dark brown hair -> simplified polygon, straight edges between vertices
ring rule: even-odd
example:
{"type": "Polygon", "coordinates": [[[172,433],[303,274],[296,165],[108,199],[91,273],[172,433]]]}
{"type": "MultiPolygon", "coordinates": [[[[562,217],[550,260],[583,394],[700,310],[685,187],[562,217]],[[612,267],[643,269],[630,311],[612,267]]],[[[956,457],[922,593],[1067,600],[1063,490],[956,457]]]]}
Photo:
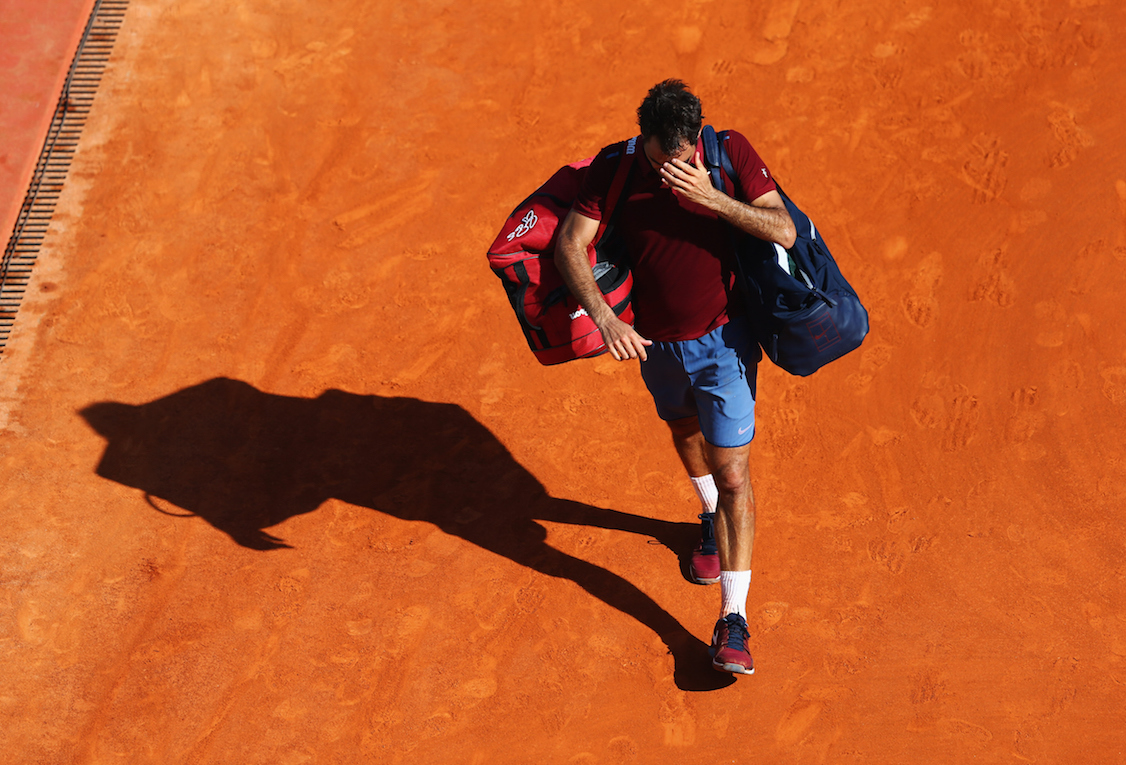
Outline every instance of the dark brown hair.
{"type": "Polygon", "coordinates": [[[701,102],[682,80],[668,79],[652,87],[637,111],[639,127],[644,140],[656,135],[663,154],[672,155],[685,144],[695,144],[703,119],[701,102]]]}

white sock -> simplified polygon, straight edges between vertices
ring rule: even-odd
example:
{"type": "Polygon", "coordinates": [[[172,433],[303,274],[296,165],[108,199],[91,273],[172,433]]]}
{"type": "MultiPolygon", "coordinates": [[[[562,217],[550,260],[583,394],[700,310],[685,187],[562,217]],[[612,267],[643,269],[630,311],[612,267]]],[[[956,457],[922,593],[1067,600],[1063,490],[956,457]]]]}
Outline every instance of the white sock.
{"type": "Polygon", "coordinates": [[[718,490],[714,482],[713,475],[709,474],[701,477],[690,477],[692,483],[697,495],[700,500],[703,507],[703,512],[710,513],[715,513],[718,500],[718,490]]]}
{"type": "Polygon", "coordinates": [[[744,571],[721,571],[720,580],[722,601],[721,616],[726,616],[731,613],[737,613],[746,619],[746,602],[748,595],[751,578],[751,570],[744,571]]]}

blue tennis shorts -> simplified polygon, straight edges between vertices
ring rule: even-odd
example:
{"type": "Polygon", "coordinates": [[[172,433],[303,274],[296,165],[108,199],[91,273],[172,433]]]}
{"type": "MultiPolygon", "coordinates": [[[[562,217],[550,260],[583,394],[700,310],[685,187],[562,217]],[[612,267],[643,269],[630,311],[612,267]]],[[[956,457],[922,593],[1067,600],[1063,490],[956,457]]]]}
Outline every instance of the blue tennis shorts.
{"type": "Polygon", "coordinates": [[[697,416],[703,436],[711,445],[732,448],[746,445],[753,439],[755,426],[754,417],[758,363],[761,359],[761,351],[751,332],[749,321],[740,316],[697,339],[671,342],[654,341],[646,350],[648,359],[640,364],[642,376],[655,402],[658,415],[665,421],[697,416]]]}

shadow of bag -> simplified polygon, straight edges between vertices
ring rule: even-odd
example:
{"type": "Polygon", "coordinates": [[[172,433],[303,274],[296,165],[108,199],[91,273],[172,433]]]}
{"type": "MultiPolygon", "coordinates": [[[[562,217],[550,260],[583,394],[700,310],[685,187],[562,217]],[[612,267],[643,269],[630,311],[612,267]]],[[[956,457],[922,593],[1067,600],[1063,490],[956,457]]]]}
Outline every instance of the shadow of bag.
{"type": "MultiPolygon", "coordinates": [[[[859,347],[869,330],[868,314],[854,290],[844,277],[812,221],[793,202],[779,186],[778,190],[798,232],[795,244],[789,249],[733,229],[736,246],[736,272],[758,340],[764,352],[775,364],[791,374],[805,376],[859,347]]],[[[727,139],[726,132],[717,134],[711,126],[705,126],[702,133],[704,156],[713,184],[723,191],[723,171],[734,184],[737,197],[742,197],[740,184],[723,144],[727,139]]]]}

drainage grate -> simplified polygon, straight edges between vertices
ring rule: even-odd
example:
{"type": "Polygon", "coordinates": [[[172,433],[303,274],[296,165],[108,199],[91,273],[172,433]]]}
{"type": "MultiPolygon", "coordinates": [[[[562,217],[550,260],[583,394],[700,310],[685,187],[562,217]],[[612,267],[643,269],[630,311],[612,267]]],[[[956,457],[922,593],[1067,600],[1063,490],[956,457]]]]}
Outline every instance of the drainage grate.
{"type": "Polygon", "coordinates": [[[71,162],[77,149],[79,139],[128,5],[128,0],[96,0],[58,102],[26,196],[0,266],[0,355],[4,352],[21,301],[26,291],[33,267],[43,242],[71,162]]]}

